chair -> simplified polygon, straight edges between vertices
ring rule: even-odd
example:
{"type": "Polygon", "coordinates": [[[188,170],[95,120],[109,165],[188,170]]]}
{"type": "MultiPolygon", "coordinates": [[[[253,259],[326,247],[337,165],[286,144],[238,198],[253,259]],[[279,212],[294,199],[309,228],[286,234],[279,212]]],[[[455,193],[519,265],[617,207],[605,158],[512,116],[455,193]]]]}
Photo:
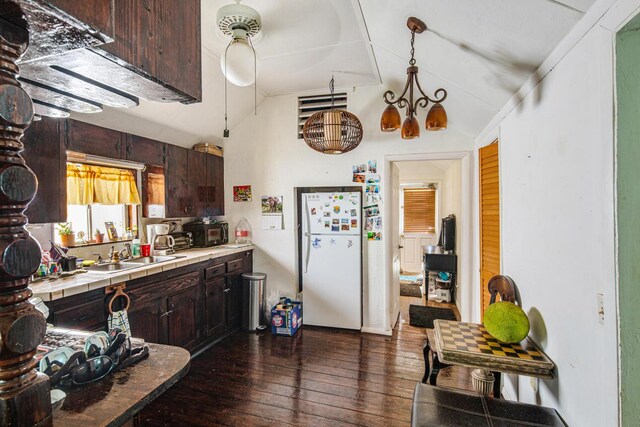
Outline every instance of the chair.
{"type": "MultiPolygon", "coordinates": [[[[488,288],[490,295],[490,305],[496,302],[497,295],[500,295],[500,300],[514,303],[521,307],[520,296],[514,281],[509,276],[497,275],[491,278],[488,283],[488,288]]],[[[440,362],[437,352],[431,350],[431,344],[435,339],[433,329],[427,329],[427,340],[423,352],[425,363],[425,372],[421,382],[426,384],[428,380],[430,385],[435,386],[438,374],[440,370],[450,366],[444,363],[440,362]],[[432,366],[430,369],[429,357],[429,353],[432,353],[432,366]]],[[[494,397],[499,397],[501,372],[493,372],[495,377],[494,390],[494,397]]]]}

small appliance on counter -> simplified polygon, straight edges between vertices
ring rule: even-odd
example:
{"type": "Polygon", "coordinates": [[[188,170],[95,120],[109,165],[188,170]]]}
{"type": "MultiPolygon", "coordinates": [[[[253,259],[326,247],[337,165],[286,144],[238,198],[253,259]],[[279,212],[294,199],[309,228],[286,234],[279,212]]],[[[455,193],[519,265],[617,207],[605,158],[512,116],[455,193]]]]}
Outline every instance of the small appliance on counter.
{"type": "Polygon", "coordinates": [[[195,222],[183,224],[183,231],[192,233],[193,243],[193,247],[207,247],[216,246],[228,243],[229,240],[228,223],[222,222],[206,223],[199,221],[200,222],[195,222]]]}
{"type": "Polygon", "coordinates": [[[189,249],[193,246],[193,238],[191,232],[172,232],[168,234],[173,237],[175,243],[173,247],[174,251],[178,251],[182,250],[189,249]]]}
{"type": "Polygon", "coordinates": [[[169,234],[170,226],[166,224],[154,224],[147,226],[147,234],[148,242],[151,246],[151,255],[156,255],[163,256],[168,255],[174,252],[175,239],[169,234]]]}

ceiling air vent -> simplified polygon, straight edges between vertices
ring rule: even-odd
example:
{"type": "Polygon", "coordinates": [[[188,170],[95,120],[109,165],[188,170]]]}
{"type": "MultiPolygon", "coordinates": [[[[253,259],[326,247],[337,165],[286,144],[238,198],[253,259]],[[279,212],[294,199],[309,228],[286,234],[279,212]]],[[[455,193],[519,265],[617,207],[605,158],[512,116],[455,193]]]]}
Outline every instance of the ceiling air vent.
{"type": "MultiPolygon", "coordinates": [[[[332,103],[332,99],[331,94],[326,94],[320,95],[298,97],[298,139],[303,139],[303,127],[307,119],[316,112],[331,109],[332,103]]],[[[347,110],[347,93],[334,93],[334,108],[347,110]]]]}

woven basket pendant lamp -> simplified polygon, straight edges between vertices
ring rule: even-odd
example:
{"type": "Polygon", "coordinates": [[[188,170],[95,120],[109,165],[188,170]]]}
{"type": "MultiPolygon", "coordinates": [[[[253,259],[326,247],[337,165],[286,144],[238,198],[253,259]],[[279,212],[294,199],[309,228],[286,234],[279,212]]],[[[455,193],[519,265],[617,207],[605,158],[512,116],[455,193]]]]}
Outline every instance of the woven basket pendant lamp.
{"type": "Polygon", "coordinates": [[[334,78],[332,77],[330,84],[330,88],[332,103],[330,110],[320,111],[308,118],[303,127],[303,137],[308,146],[316,151],[326,154],[341,154],[354,150],[360,143],[363,136],[363,130],[360,120],[353,114],[347,111],[334,108],[334,78]]]}

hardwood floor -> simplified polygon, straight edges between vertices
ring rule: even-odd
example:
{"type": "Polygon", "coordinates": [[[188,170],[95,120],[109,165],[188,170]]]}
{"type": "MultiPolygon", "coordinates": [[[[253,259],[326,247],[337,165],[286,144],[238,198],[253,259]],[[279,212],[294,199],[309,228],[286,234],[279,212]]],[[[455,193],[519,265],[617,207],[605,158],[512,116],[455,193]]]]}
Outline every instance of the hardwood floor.
{"type": "MultiPolygon", "coordinates": [[[[383,426],[406,426],[410,424],[413,389],[422,378],[424,367],[422,351],[426,335],[424,329],[409,326],[408,309],[410,304],[425,304],[421,298],[401,297],[401,317],[391,337],[341,330],[305,326],[293,337],[275,337],[268,333],[259,334],[240,332],[220,343],[193,360],[189,374],[176,385],[147,407],[140,415],[141,425],[259,426],[276,425],[321,426],[352,425],[383,426]]],[[[449,368],[442,371],[438,378],[438,386],[471,390],[470,372],[463,368],[449,368]]]]}

